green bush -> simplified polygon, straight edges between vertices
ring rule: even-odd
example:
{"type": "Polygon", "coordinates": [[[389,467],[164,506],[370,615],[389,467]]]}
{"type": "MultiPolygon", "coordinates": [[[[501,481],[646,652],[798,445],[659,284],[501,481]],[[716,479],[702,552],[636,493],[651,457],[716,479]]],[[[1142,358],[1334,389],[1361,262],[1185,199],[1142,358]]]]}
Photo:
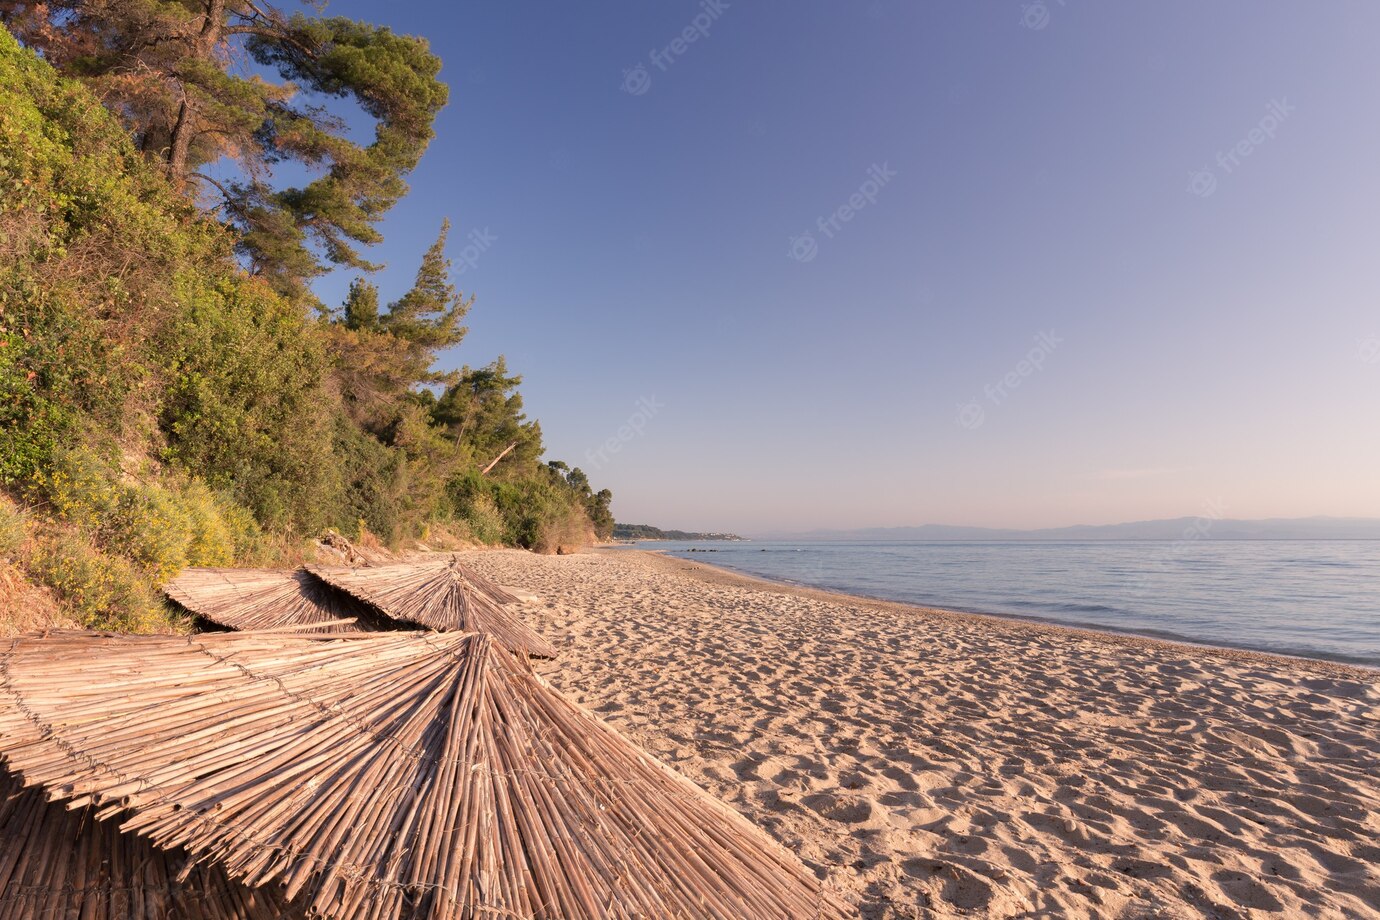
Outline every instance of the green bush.
{"type": "Polygon", "coordinates": [[[183,491],[193,526],[192,545],[189,551],[189,564],[198,566],[246,564],[263,557],[267,551],[264,532],[250,511],[227,496],[213,491],[199,480],[192,480],[183,491]]]}
{"type": "Polygon", "coordinates": [[[190,518],[172,493],[156,484],[121,485],[116,486],[118,501],[98,531],[106,546],[125,555],[145,572],[156,586],[164,584],[190,563],[188,552],[192,538],[190,518]]]}
{"type": "Polygon", "coordinates": [[[403,528],[403,498],[406,459],[400,452],[392,450],[368,432],[362,430],[340,414],[335,421],[334,451],[342,484],[342,493],[337,503],[332,526],[353,538],[358,537],[362,527],[391,543],[399,537],[403,528]]]}
{"type": "Polygon", "coordinates": [[[125,479],[117,468],[88,450],[67,450],[56,453],[49,468],[34,475],[34,491],[55,520],[74,526],[105,551],[125,557],[143,571],[153,586],[160,586],[187,566],[227,566],[239,558],[253,555],[262,535],[251,515],[198,480],[185,480],[177,475],[152,475],[140,481],[125,479]]]}
{"type": "Polygon", "coordinates": [[[228,231],[177,193],[133,147],[123,129],[84,88],[57,75],[0,28],[0,483],[19,484],[48,469],[62,445],[118,440],[178,464],[251,509],[262,523],[312,532],[330,523],[340,493],[330,448],[331,397],[323,388],[332,363],[324,344],[325,333],[300,304],[287,301],[237,267],[228,231]]]}
{"type": "Polygon", "coordinates": [[[75,619],[87,628],[139,632],[169,631],[178,625],[166,607],[158,599],[145,576],[127,559],[102,552],[77,530],[70,528],[49,528],[37,538],[27,561],[27,569],[32,577],[53,589],[62,604],[75,619]]]}
{"type": "Polygon", "coordinates": [[[116,472],[112,467],[87,450],[56,450],[48,464],[34,473],[30,480],[30,489],[40,501],[40,506],[49,516],[94,535],[106,528],[122,498],[116,472]]]}
{"type": "Polygon", "coordinates": [[[473,539],[483,544],[492,545],[503,543],[507,536],[507,525],[497,506],[489,495],[480,494],[476,496],[464,513],[462,519],[473,539]]]}
{"type": "Polygon", "coordinates": [[[333,450],[330,403],[323,386],[329,366],[320,331],[296,308],[251,279],[224,278],[209,284],[205,278],[185,277],[177,285],[184,308],[163,330],[161,351],[167,382],[158,423],[167,442],[164,458],[192,471],[252,510],[264,525],[313,533],[336,523],[341,487],[333,450]]]}
{"type": "MultiPolygon", "coordinates": [[[[284,296],[236,263],[233,233],[181,194],[131,143],[124,128],[87,89],[62,78],[0,27],[0,485],[33,506],[28,531],[41,526],[46,536],[31,553],[31,574],[52,586],[77,617],[92,625],[164,625],[154,591],[184,566],[296,561],[305,539],[332,527],[357,537],[367,530],[391,544],[437,526],[481,541],[543,548],[574,539],[607,512],[607,492],[594,495],[582,473],[543,465],[540,427],[524,417],[518,384],[503,362],[457,374],[434,373],[430,362],[464,332],[457,324],[468,305],[451,286],[440,241],[428,252],[413,289],[369,326],[313,313],[318,304],[284,296]],[[477,471],[502,455],[489,477],[477,471]]],[[[25,522],[0,505],[0,554],[17,553],[25,540],[25,522]]]]}
{"type": "Polygon", "coordinates": [[[44,467],[55,450],[94,426],[118,434],[147,418],[131,403],[146,399],[156,355],[148,350],[167,310],[176,308],[168,283],[183,267],[224,265],[231,257],[227,235],[211,221],[197,219],[193,210],[132,147],[126,134],[85,89],[62,79],[0,28],[0,481],[17,484],[44,467]]]}
{"type": "Polygon", "coordinates": [[[128,484],[120,481],[119,471],[88,451],[76,450],[58,452],[48,469],[39,471],[33,478],[53,515],[60,521],[74,526],[90,540],[122,555],[142,569],[155,584],[161,584],[188,564],[187,549],[191,539],[191,521],[172,493],[157,484],[128,484]]]}
{"type": "Polygon", "coordinates": [[[187,539],[185,554],[187,564],[193,566],[228,566],[234,563],[237,554],[235,536],[231,525],[225,520],[223,508],[210,489],[202,483],[193,481],[181,489],[180,504],[187,521],[187,539]]]}
{"type": "Polygon", "coordinates": [[[579,494],[571,488],[554,469],[539,465],[533,473],[503,480],[493,480],[471,470],[452,479],[448,485],[448,497],[456,516],[467,523],[475,539],[488,543],[503,543],[541,551],[554,551],[557,545],[584,542],[591,528],[579,494]]]}

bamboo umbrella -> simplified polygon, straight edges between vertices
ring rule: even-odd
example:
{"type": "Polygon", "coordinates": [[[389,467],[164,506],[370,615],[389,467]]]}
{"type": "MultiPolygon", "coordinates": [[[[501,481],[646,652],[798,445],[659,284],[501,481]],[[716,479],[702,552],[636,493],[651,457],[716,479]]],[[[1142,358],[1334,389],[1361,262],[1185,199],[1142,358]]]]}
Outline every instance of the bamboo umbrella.
{"type": "Polygon", "coordinates": [[[26,782],[147,840],[161,850],[185,849],[199,864],[216,867],[248,887],[277,886],[305,915],[339,920],[669,918],[744,920],[845,917],[847,909],[797,858],[748,821],[548,687],[522,660],[497,648],[487,634],[415,632],[320,634],[250,632],[135,638],[72,631],[0,642],[0,755],[26,782]]]}
{"type": "Polygon", "coordinates": [[[463,572],[472,588],[501,606],[524,603],[523,598],[488,578],[481,575],[472,568],[461,563],[459,554],[451,553],[449,557],[452,564],[463,572]]]}
{"type": "Polygon", "coordinates": [[[370,605],[385,616],[440,631],[482,632],[493,635],[503,647],[517,653],[549,658],[555,657],[556,649],[501,604],[518,600],[514,596],[461,564],[455,556],[448,556],[436,561],[353,568],[349,567],[307,565],[307,571],[333,586],[370,605]]]}
{"type": "Polygon", "coordinates": [[[188,568],[163,589],[168,597],[201,619],[230,629],[245,630],[297,626],[335,631],[387,628],[387,621],[375,614],[371,608],[302,570],[214,568],[188,568]],[[357,621],[353,624],[318,625],[347,619],[357,621]]]}
{"type": "Polygon", "coordinates": [[[220,867],[191,865],[184,850],[157,850],[146,840],[119,832],[117,820],[95,821],[89,807],[72,811],[46,801],[41,788],[23,789],[15,775],[0,769],[0,920],[34,920],[38,918],[81,918],[85,920],[306,920],[306,913],[287,905],[276,886],[255,889],[230,880],[220,867]]]}

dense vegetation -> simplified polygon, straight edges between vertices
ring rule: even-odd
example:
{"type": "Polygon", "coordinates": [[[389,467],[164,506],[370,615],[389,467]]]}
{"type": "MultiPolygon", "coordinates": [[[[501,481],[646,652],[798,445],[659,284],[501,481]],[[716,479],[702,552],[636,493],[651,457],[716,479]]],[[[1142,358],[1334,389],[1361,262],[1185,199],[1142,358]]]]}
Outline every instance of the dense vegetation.
{"type": "Polygon", "coordinates": [[[676,540],[680,541],[705,540],[724,540],[735,541],[743,539],[735,534],[689,532],[678,530],[664,530],[650,525],[640,524],[619,524],[614,525],[612,529],[613,538],[619,540],[676,540]]]}
{"type": "Polygon", "coordinates": [[[0,18],[24,43],[0,28],[0,487],[0,565],[18,564],[86,624],[143,629],[165,621],[155,588],[184,566],[290,559],[302,542],[330,529],[384,539],[504,543],[544,550],[611,534],[610,492],[595,492],[582,471],[542,459],[541,428],[524,415],[518,384],[503,361],[443,374],[434,367],[437,354],[460,343],[470,302],[450,284],[445,227],[419,264],[415,285],[384,306],[378,289],[361,276],[338,308],[317,303],[307,283],[331,265],[369,268],[352,244],[376,241],[373,223],[405,189],[402,177],[422,153],[446,91],[424,42],[346,20],[285,17],[262,5],[124,0],[102,3],[21,4],[0,0],[0,18]],[[374,143],[357,148],[325,111],[264,80],[235,79],[224,72],[224,43],[234,40],[300,87],[329,96],[352,95],[378,123],[374,143]],[[229,157],[244,177],[213,180],[230,198],[211,206],[194,195],[191,173],[229,157]],[[260,165],[285,159],[320,168],[321,176],[300,188],[270,188],[260,165]]]}

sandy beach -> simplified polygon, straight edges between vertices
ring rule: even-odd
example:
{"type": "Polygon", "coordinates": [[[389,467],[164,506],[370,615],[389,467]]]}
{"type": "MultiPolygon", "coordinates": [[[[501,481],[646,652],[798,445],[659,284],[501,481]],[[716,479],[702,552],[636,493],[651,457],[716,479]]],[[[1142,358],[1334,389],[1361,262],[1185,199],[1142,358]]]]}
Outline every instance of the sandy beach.
{"type": "Polygon", "coordinates": [[[537,667],[549,681],[766,829],[832,882],[868,918],[950,917],[1380,917],[1380,673],[1345,666],[1176,644],[889,604],[759,581],[703,565],[638,551],[610,550],[570,556],[539,556],[517,551],[475,552],[464,558],[483,574],[536,595],[524,617],[560,650],[560,658],[537,667]]]}

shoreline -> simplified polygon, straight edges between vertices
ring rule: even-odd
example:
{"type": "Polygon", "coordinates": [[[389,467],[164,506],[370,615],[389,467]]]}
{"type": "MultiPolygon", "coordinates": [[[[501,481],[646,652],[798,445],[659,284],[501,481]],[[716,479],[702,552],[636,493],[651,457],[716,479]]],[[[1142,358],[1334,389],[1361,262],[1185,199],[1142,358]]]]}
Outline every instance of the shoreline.
{"type": "Polygon", "coordinates": [[[1163,636],[1093,624],[1068,624],[1031,615],[927,606],[769,578],[718,563],[692,561],[669,555],[669,550],[621,548],[600,546],[592,549],[591,553],[640,553],[688,566],[691,572],[697,567],[712,570],[745,586],[801,596],[816,596],[840,602],[874,605],[887,610],[945,617],[975,617],[1005,625],[1011,624],[1111,641],[1127,641],[1209,654],[1236,661],[1251,661],[1318,670],[1324,673],[1364,680],[1380,678],[1380,666],[1329,658],[1199,642],[1185,637],[1163,636]]]}
{"type": "Polygon", "coordinates": [[[478,552],[465,560],[481,574],[534,596],[519,612],[560,654],[536,665],[543,679],[775,837],[853,904],[864,920],[1052,916],[1077,920],[1277,916],[1341,919],[1380,915],[1380,674],[1347,665],[1187,644],[903,604],[776,582],[648,550],[611,549],[568,556],[538,556],[518,551],[478,552]]]}

